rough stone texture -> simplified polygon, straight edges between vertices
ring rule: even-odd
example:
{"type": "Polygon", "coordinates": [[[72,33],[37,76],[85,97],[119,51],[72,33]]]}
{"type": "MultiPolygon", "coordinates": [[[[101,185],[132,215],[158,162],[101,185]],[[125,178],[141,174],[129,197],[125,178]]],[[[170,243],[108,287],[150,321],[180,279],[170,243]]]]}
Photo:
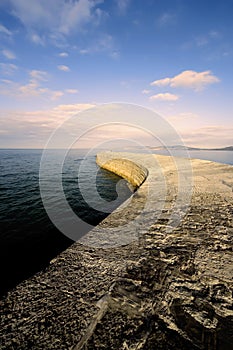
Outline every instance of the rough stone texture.
{"type": "Polygon", "coordinates": [[[101,167],[114,173],[124,178],[130,182],[133,186],[138,187],[144,182],[148,175],[148,171],[145,167],[130,160],[123,158],[117,158],[115,159],[111,157],[112,153],[113,152],[108,152],[97,155],[96,160],[97,164],[101,167]],[[110,158],[109,156],[110,153],[110,158]]]}
{"type": "Polygon", "coordinates": [[[232,303],[233,281],[233,207],[232,203],[233,179],[233,167],[221,164],[198,160],[192,160],[193,180],[193,191],[191,197],[185,192],[189,187],[180,188],[179,177],[191,180],[190,168],[182,163],[183,174],[177,173],[177,165],[171,157],[155,156],[156,162],[161,166],[163,175],[166,181],[166,195],[161,207],[157,205],[163,192],[162,178],[155,168],[150,156],[123,154],[108,154],[107,159],[126,159],[148,169],[148,177],[126,205],[121,206],[83,239],[88,246],[76,243],[52,261],[48,268],[26,281],[10,292],[0,301],[1,315],[1,349],[134,349],[191,349],[226,350],[233,349],[233,307],[232,303]],[[101,234],[106,228],[124,232],[134,238],[127,244],[117,246],[115,238],[111,239],[107,233],[101,234]],[[178,196],[186,198],[187,205],[181,201],[176,205],[178,196]],[[143,220],[135,221],[138,215],[143,209],[143,220]],[[149,196],[152,188],[156,190],[156,197],[149,196]]]}

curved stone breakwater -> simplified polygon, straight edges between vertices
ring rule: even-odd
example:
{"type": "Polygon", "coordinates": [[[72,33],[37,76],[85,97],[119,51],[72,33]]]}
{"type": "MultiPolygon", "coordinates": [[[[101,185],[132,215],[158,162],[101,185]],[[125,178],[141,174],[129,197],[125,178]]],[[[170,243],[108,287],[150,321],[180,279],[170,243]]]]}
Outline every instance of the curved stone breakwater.
{"type": "Polygon", "coordinates": [[[48,268],[26,281],[10,292],[0,301],[1,315],[1,330],[0,349],[7,349],[131,349],[153,350],[158,349],[192,349],[225,350],[233,349],[233,250],[233,167],[226,165],[195,159],[191,161],[162,156],[107,152],[96,157],[98,164],[128,179],[137,178],[139,188],[126,203],[122,205],[82,239],[82,244],[77,242],[53,260],[48,268]]]}
{"type": "Polygon", "coordinates": [[[137,188],[145,181],[148,175],[148,169],[143,166],[135,161],[130,160],[124,157],[125,156],[122,157],[118,154],[116,159],[113,152],[104,152],[106,153],[97,154],[96,161],[99,166],[120,176],[124,178],[130,182],[131,184],[137,188]]]}

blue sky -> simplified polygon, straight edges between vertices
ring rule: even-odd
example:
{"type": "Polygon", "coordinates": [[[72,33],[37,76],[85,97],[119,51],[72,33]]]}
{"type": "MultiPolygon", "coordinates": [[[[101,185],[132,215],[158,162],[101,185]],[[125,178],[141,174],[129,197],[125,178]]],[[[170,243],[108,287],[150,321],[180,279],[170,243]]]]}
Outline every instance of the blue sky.
{"type": "Polygon", "coordinates": [[[156,111],[175,127],[188,146],[227,146],[233,144],[233,124],[232,120],[233,102],[232,96],[233,60],[233,2],[229,0],[220,1],[164,0],[108,0],[0,0],[0,99],[1,103],[0,116],[0,147],[43,147],[52,131],[64,120],[75,113],[89,107],[104,103],[121,102],[137,104],[156,111]]]}

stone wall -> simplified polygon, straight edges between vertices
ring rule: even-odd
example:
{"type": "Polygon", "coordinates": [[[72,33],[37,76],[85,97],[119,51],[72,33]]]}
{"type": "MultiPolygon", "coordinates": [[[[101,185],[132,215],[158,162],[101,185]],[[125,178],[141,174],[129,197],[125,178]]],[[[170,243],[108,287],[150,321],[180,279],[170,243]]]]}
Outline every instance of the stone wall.
{"type": "Polygon", "coordinates": [[[115,157],[112,152],[105,152],[103,153],[99,153],[96,158],[96,163],[102,168],[112,172],[129,181],[133,186],[137,188],[138,187],[144,182],[148,175],[148,170],[143,166],[135,162],[123,157],[115,158],[115,157]]]}

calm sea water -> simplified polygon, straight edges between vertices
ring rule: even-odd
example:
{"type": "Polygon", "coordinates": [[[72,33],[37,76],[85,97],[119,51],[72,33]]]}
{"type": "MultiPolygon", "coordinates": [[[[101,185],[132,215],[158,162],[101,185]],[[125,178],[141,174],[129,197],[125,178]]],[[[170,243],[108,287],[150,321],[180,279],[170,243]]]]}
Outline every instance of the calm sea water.
{"type": "MultiPolygon", "coordinates": [[[[0,294],[5,292],[24,279],[47,266],[50,260],[74,242],[58,231],[48,217],[42,203],[39,186],[39,170],[42,150],[13,150],[1,149],[0,154],[0,193],[1,197],[0,206],[0,294]]],[[[63,186],[67,200],[74,212],[86,222],[92,225],[96,225],[105,218],[108,214],[87,205],[80,191],[80,184],[91,197],[93,190],[90,185],[90,175],[97,171],[96,182],[97,190],[101,197],[110,202],[117,198],[116,186],[120,178],[113,174],[97,167],[94,156],[90,156],[81,179],[78,180],[78,171],[86,150],[74,150],[68,154],[62,170],[63,186]]],[[[190,151],[190,157],[216,161],[233,165],[233,152],[229,151],[190,151]]],[[[48,178],[50,191],[55,196],[50,198],[51,202],[56,201],[56,193],[55,182],[50,180],[58,174],[53,173],[53,164],[51,164],[50,174],[48,178]]],[[[130,196],[131,192],[127,185],[126,181],[121,181],[121,203],[130,196]]],[[[183,151],[173,151],[174,156],[184,156],[183,151]]],[[[52,150],[55,159],[59,151],[52,150]]],[[[162,151],[156,153],[168,154],[162,151]]],[[[98,207],[98,200],[94,207],[98,207]]]]}
{"type": "MultiPolygon", "coordinates": [[[[5,150],[1,149],[0,154],[0,194],[1,198],[0,205],[0,295],[24,279],[47,266],[50,260],[74,242],[65,236],[56,229],[48,217],[41,200],[39,184],[39,170],[42,150],[5,150]]],[[[109,214],[92,208],[85,201],[80,190],[80,184],[87,195],[91,195],[90,175],[97,171],[96,185],[99,196],[110,202],[117,198],[116,185],[120,178],[113,174],[97,167],[94,156],[90,156],[83,170],[81,184],[78,180],[78,171],[86,150],[74,150],[67,155],[62,171],[63,186],[67,201],[75,213],[83,220],[92,226],[96,225],[109,214]]],[[[51,203],[57,200],[55,181],[57,174],[53,173],[53,162],[49,171],[48,181],[51,203]]],[[[122,202],[132,194],[126,181],[120,181],[122,202]]],[[[59,150],[51,150],[55,162],[59,150]]],[[[94,207],[98,207],[98,202],[94,207]]]]}

